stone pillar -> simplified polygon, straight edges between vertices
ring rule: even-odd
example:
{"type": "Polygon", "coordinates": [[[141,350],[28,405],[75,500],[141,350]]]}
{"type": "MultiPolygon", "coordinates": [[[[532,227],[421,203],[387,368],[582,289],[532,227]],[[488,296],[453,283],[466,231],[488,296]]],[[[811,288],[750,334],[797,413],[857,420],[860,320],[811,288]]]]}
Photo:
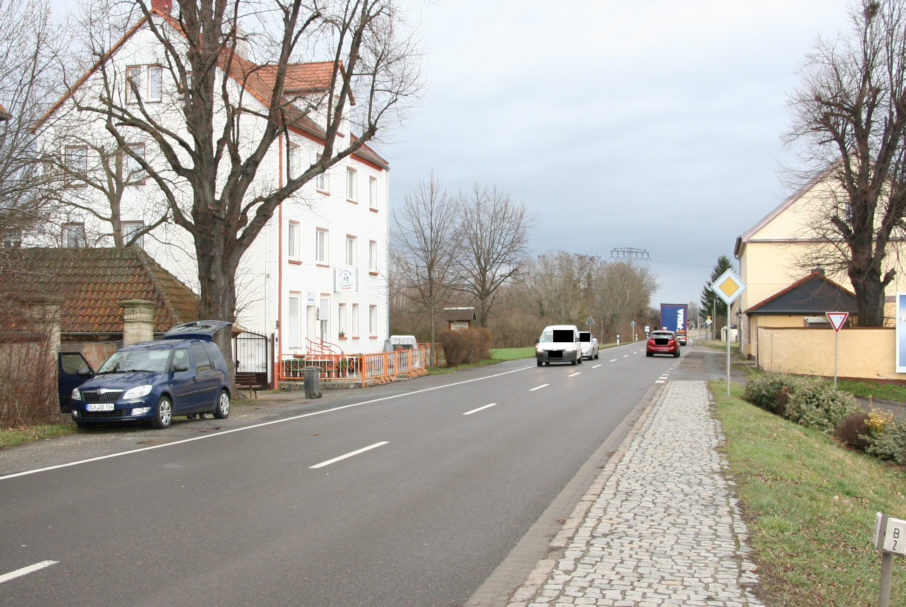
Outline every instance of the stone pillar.
{"type": "Polygon", "coordinates": [[[145,341],[152,341],[154,337],[153,331],[154,327],[154,304],[149,301],[136,299],[117,302],[124,308],[123,346],[145,341]]]}

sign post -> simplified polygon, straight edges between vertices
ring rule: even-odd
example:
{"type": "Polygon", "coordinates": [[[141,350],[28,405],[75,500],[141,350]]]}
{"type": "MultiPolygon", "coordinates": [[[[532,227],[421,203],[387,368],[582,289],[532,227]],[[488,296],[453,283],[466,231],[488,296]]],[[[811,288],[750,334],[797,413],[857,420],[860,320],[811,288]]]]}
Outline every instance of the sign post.
{"type": "Polygon", "coordinates": [[[873,537],[873,545],[882,552],[882,564],[879,593],[879,607],[890,607],[891,583],[893,567],[893,559],[894,555],[906,556],[906,520],[901,520],[877,511],[873,537]]]}
{"type": "Polygon", "coordinates": [[[732,303],[739,297],[746,287],[745,283],[736,274],[730,267],[718,278],[711,284],[711,290],[717,294],[727,305],[727,348],[726,353],[727,391],[727,395],[730,396],[730,385],[731,377],[730,373],[731,365],[730,343],[731,335],[731,311],[732,303]]]}
{"type": "Polygon", "coordinates": [[[837,387],[838,355],[838,348],[839,332],[848,317],[848,312],[826,312],[826,316],[833,327],[835,331],[835,341],[834,374],[834,387],[837,387]]]}

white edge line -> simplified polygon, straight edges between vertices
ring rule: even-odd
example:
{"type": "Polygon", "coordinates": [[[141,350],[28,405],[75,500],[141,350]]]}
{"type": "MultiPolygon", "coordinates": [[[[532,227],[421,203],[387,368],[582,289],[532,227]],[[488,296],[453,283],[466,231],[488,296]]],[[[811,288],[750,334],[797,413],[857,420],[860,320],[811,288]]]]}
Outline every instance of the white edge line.
{"type": "Polygon", "coordinates": [[[544,384],[540,385],[530,389],[529,392],[533,392],[534,391],[539,390],[546,387],[550,385],[551,384],[544,384]]]}
{"type": "Polygon", "coordinates": [[[383,441],[348,453],[331,459],[309,467],[311,469],[319,469],[366,452],[385,445],[389,443],[389,441],[383,441]]]}
{"type": "Polygon", "coordinates": [[[290,417],[233,429],[151,446],[86,459],[77,461],[0,476],[0,481],[89,463],[188,443],[292,421],[397,398],[414,395],[455,386],[494,378],[529,369],[535,368],[535,364],[487,376],[442,385],[415,391],[368,400],[323,410],[311,412],[290,417]]]}
{"type": "Polygon", "coordinates": [[[8,573],[0,575],[0,583],[4,583],[13,579],[24,576],[50,566],[57,564],[59,561],[46,560],[8,573]]]}
{"type": "Polygon", "coordinates": [[[490,403],[490,404],[471,410],[463,413],[464,417],[481,411],[492,407],[496,406],[496,403],[490,403]]]}

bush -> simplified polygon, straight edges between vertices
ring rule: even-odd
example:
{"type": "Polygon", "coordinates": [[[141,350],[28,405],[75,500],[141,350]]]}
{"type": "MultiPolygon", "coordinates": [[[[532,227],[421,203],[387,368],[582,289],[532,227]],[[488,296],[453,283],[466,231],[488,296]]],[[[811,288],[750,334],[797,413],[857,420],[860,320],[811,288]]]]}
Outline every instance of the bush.
{"type": "Polygon", "coordinates": [[[884,460],[889,460],[901,465],[906,465],[906,424],[891,423],[880,425],[880,430],[876,430],[869,424],[869,431],[866,437],[869,443],[865,450],[869,454],[884,460]]]}
{"type": "Polygon", "coordinates": [[[863,412],[855,398],[851,394],[837,390],[825,380],[810,379],[800,382],[790,394],[789,399],[786,404],[784,417],[803,426],[820,430],[831,435],[845,418],[851,414],[863,412]]]}
{"type": "Polygon", "coordinates": [[[868,423],[869,417],[869,413],[854,413],[845,417],[837,427],[836,431],[836,435],[839,440],[850,447],[864,451],[869,444],[867,436],[869,429],[868,423]]]}
{"type": "Polygon", "coordinates": [[[746,385],[744,395],[745,400],[765,410],[784,416],[786,405],[790,395],[801,381],[794,377],[787,375],[763,375],[749,380],[746,385]]]}
{"type": "Polygon", "coordinates": [[[448,330],[443,331],[438,334],[438,340],[443,346],[446,363],[448,367],[474,363],[490,358],[490,333],[485,329],[474,329],[448,330]]]}

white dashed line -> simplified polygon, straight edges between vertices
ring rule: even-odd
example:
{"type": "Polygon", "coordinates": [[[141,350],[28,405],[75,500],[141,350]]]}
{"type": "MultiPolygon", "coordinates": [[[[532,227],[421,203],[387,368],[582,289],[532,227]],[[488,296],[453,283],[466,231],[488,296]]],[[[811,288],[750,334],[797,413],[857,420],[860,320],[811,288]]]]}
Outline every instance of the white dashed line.
{"type": "Polygon", "coordinates": [[[47,560],[40,562],[2,575],[0,575],[0,583],[4,583],[13,579],[27,575],[59,563],[57,562],[59,561],[47,560]]]}
{"type": "Polygon", "coordinates": [[[385,445],[389,443],[389,441],[383,441],[357,450],[323,462],[309,467],[312,469],[319,469],[346,459],[350,458],[368,451],[385,445]]]}
{"type": "Polygon", "coordinates": [[[542,384],[542,385],[535,387],[529,390],[531,392],[539,390],[546,387],[550,385],[551,384],[542,384]]]}
{"type": "Polygon", "coordinates": [[[602,366],[600,363],[598,364],[593,366],[593,367],[591,368],[596,369],[602,366]]]}
{"type": "Polygon", "coordinates": [[[567,377],[574,377],[582,374],[580,373],[582,372],[575,372],[571,374],[567,377]]]}
{"type": "Polygon", "coordinates": [[[490,403],[490,404],[471,410],[463,413],[464,416],[467,416],[495,406],[497,404],[495,403],[490,403]]]}
{"type": "Polygon", "coordinates": [[[618,360],[616,359],[612,359],[608,362],[615,362],[618,360]]]}

